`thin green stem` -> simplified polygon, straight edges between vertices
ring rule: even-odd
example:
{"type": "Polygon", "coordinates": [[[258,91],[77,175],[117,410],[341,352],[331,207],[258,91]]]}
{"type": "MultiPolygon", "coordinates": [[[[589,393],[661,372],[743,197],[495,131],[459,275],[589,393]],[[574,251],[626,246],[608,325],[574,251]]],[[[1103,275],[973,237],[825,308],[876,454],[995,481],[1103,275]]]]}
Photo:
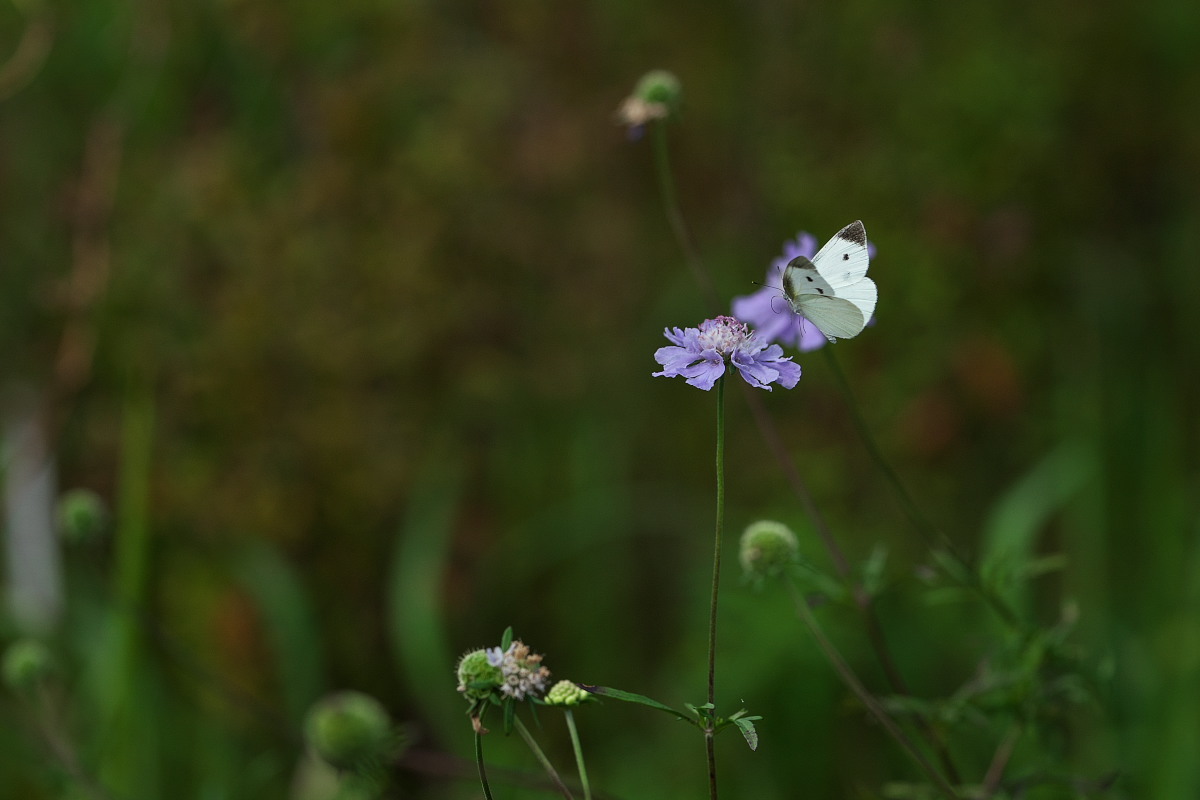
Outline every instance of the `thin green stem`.
{"type": "Polygon", "coordinates": [[[584,795],[584,800],[591,800],[591,790],[577,729],[572,710],[568,707],[563,709],[572,743],[576,760],[580,780],[584,795]]]}
{"type": "Polygon", "coordinates": [[[941,773],[935,768],[912,740],[899,726],[870,692],[864,686],[833,644],[827,637],[809,608],[808,604],[790,579],[786,583],[799,615],[811,633],[829,662],[846,686],[852,691],[886,731],[891,735],[912,758],[935,786],[944,796],[953,800],[959,800],[959,796],[941,773]]]}
{"type": "MultiPolygon", "coordinates": [[[[716,716],[715,703],[715,666],[718,601],[724,509],[724,400],[726,376],[722,375],[717,382],[717,421],[715,467],[716,473],[716,514],[708,645],[708,672],[707,699],[714,721],[716,716]]],[[[706,733],[706,748],[710,782],[710,797],[715,800],[717,793],[715,754],[711,721],[706,733]]]]}
{"type": "Polygon", "coordinates": [[[475,737],[475,753],[478,771],[485,799],[486,800],[494,800],[487,777],[484,760],[482,743],[483,731],[481,730],[483,713],[487,712],[485,708],[480,714],[476,722],[475,737]]]}
{"type": "Polygon", "coordinates": [[[685,260],[697,283],[704,293],[707,302],[714,310],[722,307],[711,278],[699,258],[690,237],[676,196],[674,180],[670,165],[666,126],[665,121],[656,121],[650,125],[654,147],[656,170],[662,202],[672,231],[683,253],[685,260]]]}
{"type": "Polygon", "coordinates": [[[527,728],[519,718],[514,718],[514,726],[521,737],[529,747],[552,781],[567,800],[574,800],[572,794],[544,753],[533,738],[527,728]]]}

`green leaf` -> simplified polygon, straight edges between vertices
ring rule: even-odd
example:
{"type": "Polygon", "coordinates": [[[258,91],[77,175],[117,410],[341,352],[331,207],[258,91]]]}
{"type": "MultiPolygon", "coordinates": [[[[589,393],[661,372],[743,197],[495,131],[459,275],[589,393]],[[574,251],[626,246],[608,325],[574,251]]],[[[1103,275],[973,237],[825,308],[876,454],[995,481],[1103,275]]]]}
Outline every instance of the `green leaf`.
{"type": "Polygon", "coordinates": [[[511,698],[507,698],[504,703],[503,708],[503,730],[505,735],[509,735],[512,731],[514,727],[516,708],[516,702],[511,698]]]}
{"type": "Polygon", "coordinates": [[[579,686],[593,695],[610,698],[626,702],[636,703],[667,712],[681,719],[690,721],[687,714],[643,695],[629,692],[609,687],[590,685],[580,683],[579,686]]]}
{"type": "Polygon", "coordinates": [[[762,718],[760,717],[742,717],[731,720],[739,728],[748,745],[752,751],[756,750],[758,745],[758,735],[755,728],[753,720],[762,718]]]}
{"type": "Polygon", "coordinates": [[[873,549],[868,559],[863,566],[863,588],[869,596],[875,597],[883,587],[883,576],[888,554],[887,548],[883,544],[878,544],[873,549]]]}
{"type": "Polygon", "coordinates": [[[1087,447],[1074,442],[1058,446],[1014,485],[1000,500],[993,509],[985,531],[980,573],[1008,604],[1019,609],[1028,607],[1030,600],[1023,578],[1030,576],[1030,562],[1034,557],[1038,535],[1050,521],[1096,473],[1096,454],[1087,447]]]}
{"type": "Polygon", "coordinates": [[[509,625],[505,630],[502,636],[500,648],[502,652],[506,652],[513,641],[513,628],[509,625]]]}

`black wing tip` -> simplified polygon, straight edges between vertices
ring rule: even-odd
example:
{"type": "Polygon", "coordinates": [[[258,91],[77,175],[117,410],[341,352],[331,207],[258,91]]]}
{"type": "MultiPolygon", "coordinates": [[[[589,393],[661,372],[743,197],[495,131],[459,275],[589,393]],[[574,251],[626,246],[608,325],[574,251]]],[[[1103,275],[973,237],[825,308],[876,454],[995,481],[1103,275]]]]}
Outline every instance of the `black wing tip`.
{"type": "Polygon", "coordinates": [[[867,240],[865,232],[865,228],[861,220],[856,220],[848,225],[838,232],[837,237],[862,246],[867,246],[867,240]]]}

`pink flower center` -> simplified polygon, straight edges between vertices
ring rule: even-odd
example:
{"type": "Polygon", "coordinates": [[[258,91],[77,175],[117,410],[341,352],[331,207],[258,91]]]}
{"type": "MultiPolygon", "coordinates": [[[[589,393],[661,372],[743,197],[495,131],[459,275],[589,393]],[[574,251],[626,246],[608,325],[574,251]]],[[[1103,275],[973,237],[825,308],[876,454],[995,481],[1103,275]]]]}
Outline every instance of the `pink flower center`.
{"type": "Polygon", "coordinates": [[[753,335],[746,324],[730,316],[721,315],[711,320],[707,320],[700,325],[698,340],[703,349],[712,349],[724,356],[728,356],[749,340],[753,335]]]}

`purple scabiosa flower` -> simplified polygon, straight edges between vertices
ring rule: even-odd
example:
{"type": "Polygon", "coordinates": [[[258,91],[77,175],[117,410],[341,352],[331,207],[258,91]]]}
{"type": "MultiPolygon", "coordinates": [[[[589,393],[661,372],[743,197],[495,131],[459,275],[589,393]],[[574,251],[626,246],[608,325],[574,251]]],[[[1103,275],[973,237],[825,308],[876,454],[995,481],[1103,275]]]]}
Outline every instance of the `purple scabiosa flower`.
{"type": "Polygon", "coordinates": [[[683,376],[690,385],[709,391],[725,372],[727,359],[750,385],[770,391],[773,381],[789,389],[795,386],[801,375],[801,368],[784,355],[779,345],[764,342],[751,332],[746,324],[728,316],[719,316],[715,319],[705,320],[698,328],[666,329],[663,334],[674,344],[655,351],[655,359],[665,369],[652,375],[670,377],[683,376]]]}
{"type": "MultiPolygon", "coordinates": [[[[800,232],[794,240],[785,241],[782,254],[771,263],[764,286],[760,290],[749,295],[735,297],[732,304],[732,313],[734,317],[753,326],[758,337],[766,343],[776,342],[807,352],[818,349],[827,343],[827,338],[816,326],[802,315],[795,313],[777,285],[781,280],[784,269],[795,257],[803,256],[812,259],[818,250],[818,241],[808,232],[800,232]]],[[[875,247],[868,243],[869,256],[874,259],[875,247]]]]}

